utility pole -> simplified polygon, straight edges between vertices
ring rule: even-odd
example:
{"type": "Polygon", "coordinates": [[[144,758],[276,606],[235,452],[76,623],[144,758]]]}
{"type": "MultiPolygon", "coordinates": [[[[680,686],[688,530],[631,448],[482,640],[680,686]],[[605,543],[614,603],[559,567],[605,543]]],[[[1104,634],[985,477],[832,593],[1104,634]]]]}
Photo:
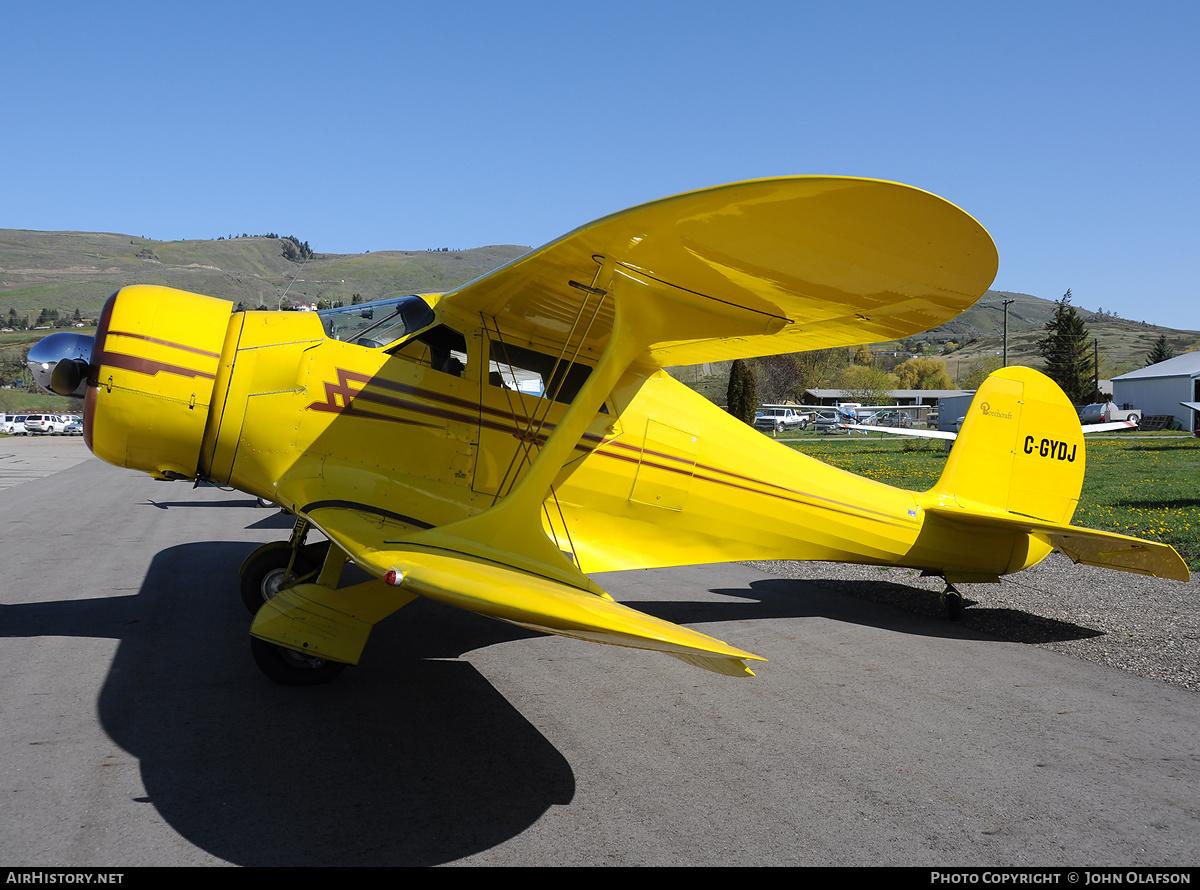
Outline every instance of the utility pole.
{"type": "Polygon", "coordinates": [[[1002,302],[1004,311],[1003,332],[1003,361],[1004,367],[1008,367],[1008,328],[1007,321],[1009,304],[1013,303],[1015,299],[1004,299],[1002,302]]]}

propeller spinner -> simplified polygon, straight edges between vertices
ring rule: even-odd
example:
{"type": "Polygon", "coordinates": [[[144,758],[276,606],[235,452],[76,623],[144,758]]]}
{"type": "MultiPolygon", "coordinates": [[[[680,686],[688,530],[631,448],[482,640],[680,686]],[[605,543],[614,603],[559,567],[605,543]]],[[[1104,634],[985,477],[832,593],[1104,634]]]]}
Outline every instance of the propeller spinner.
{"type": "Polygon", "coordinates": [[[29,349],[27,363],[36,383],[60,395],[84,396],[94,340],[92,336],[68,332],[58,332],[44,338],[29,349]]]}

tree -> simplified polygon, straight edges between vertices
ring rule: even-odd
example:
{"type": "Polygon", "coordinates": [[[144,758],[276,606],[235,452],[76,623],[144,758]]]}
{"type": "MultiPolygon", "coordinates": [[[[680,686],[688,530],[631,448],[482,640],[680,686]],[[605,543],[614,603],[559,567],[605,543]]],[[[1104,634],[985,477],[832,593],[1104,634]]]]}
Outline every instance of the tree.
{"type": "Polygon", "coordinates": [[[817,350],[796,354],[795,359],[800,381],[798,387],[802,389],[814,389],[831,387],[840,373],[847,365],[847,352],[844,348],[834,347],[821,350],[817,350]]]}
{"type": "Polygon", "coordinates": [[[857,365],[870,366],[874,364],[874,355],[868,344],[860,344],[852,348],[851,364],[857,365]]]}
{"type": "Polygon", "coordinates": [[[837,386],[847,392],[848,401],[872,405],[892,404],[892,399],[887,392],[896,387],[897,380],[894,375],[889,375],[881,369],[862,365],[853,365],[840,373],[837,386]]]}
{"type": "Polygon", "coordinates": [[[794,355],[777,355],[764,357],[753,360],[753,365],[758,391],[764,401],[768,403],[778,403],[789,399],[798,400],[801,381],[801,375],[794,355]]]}
{"type": "Polygon", "coordinates": [[[965,373],[960,376],[958,386],[965,390],[977,390],[983,383],[989,375],[1003,366],[1003,361],[999,356],[991,355],[986,355],[978,358],[968,365],[965,373]]]}
{"type": "Polygon", "coordinates": [[[1175,357],[1175,352],[1166,339],[1165,335],[1160,335],[1148,356],[1146,362],[1146,366],[1152,365],[1175,357]]]}
{"type": "Polygon", "coordinates": [[[945,367],[942,362],[932,358],[916,357],[907,360],[896,367],[894,373],[898,380],[900,389],[928,390],[943,390],[954,388],[945,367]]]}
{"type": "Polygon", "coordinates": [[[755,378],[742,359],[736,359],[731,368],[727,392],[727,400],[728,410],[731,415],[753,426],[757,405],[757,387],[755,378]]]}
{"type": "Polygon", "coordinates": [[[1047,335],[1036,344],[1046,364],[1045,373],[1058,384],[1071,402],[1076,405],[1086,404],[1095,398],[1096,393],[1093,375],[1094,361],[1089,342],[1089,336],[1083,320],[1071,302],[1072,294],[1070,288],[1057,303],[1054,315],[1045,327],[1047,335]]]}

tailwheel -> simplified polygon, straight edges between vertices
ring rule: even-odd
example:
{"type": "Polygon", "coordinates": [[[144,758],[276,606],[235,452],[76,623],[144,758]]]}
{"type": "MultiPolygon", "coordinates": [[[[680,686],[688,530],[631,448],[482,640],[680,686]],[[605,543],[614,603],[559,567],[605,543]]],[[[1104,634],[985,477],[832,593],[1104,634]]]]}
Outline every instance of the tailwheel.
{"type": "Polygon", "coordinates": [[[332,681],[346,668],[346,664],[311,656],[251,637],[251,648],[253,657],[257,665],[266,676],[277,684],[291,686],[301,686],[318,685],[332,681]]]}
{"type": "Polygon", "coordinates": [[[941,595],[941,601],[946,613],[947,620],[958,621],[962,619],[964,610],[964,600],[962,596],[951,583],[947,583],[946,588],[941,595]]]}

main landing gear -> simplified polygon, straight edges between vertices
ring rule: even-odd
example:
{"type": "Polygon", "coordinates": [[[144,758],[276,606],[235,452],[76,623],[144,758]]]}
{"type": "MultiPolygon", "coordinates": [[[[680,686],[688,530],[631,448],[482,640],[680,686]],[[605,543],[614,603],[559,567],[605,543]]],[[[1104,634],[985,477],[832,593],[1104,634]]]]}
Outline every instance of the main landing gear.
{"type": "MultiPolygon", "coordinates": [[[[272,542],[256,549],[242,565],[240,590],[243,603],[253,616],[265,602],[295,583],[315,581],[330,551],[330,541],[305,546],[308,524],[305,519],[298,519],[289,542],[272,542]]],[[[327,660],[251,637],[251,650],[255,663],[269,679],[282,685],[316,685],[332,681],[348,666],[344,663],[327,660]]]]}

